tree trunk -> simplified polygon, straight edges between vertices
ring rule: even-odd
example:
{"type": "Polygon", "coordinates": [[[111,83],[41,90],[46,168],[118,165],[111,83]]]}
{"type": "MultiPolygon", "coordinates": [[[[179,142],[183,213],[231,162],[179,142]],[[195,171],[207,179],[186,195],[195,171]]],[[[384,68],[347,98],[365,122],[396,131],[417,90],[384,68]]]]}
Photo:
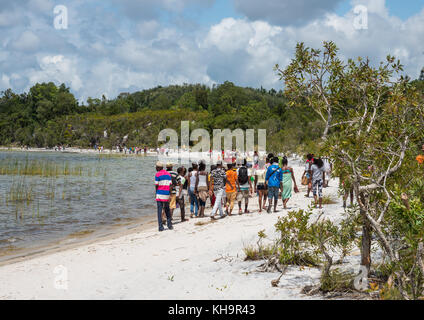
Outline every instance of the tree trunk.
{"type": "Polygon", "coordinates": [[[330,111],[328,114],[327,122],[326,120],[325,124],[325,128],[323,134],[321,138],[324,140],[326,140],[328,136],[332,120],[332,116],[330,111]]]}
{"type": "Polygon", "coordinates": [[[369,274],[371,266],[371,243],[372,229],[370,223],[366,217],[364,211],[363,213],[363,209],[361,209],[360,211],[363,220],[362,231],[361,254],[361,265],[365,266],[367,269],[367,273],[369,274]]]}

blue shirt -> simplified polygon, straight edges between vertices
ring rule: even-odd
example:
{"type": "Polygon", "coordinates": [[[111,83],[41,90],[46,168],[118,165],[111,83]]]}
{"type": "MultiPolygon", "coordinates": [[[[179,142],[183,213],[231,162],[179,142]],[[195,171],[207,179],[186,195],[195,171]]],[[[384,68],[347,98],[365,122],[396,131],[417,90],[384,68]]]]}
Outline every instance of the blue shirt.
{"type": "Polygon", "coordinates": [[[268,181],[268,186],[271,187],[280,187],[280,184],[282,181],[283,176],[282,171],[278,164],[272,164],[267,170],[265,180],[268,181]],[[274,173],[273,173],[276,169],[278,171],[274,173]]]}

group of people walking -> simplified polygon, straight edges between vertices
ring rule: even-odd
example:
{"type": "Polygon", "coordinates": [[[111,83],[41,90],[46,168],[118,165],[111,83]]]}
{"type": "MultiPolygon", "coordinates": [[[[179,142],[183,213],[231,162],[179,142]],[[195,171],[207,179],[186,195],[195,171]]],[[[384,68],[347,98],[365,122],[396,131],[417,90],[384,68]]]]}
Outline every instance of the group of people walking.
{"type": "MultiPolygon", "coordinates": [[[[256,152],[252,162],[248,163],[246,159],[225,163],[220,160],[207,171],[206,162],[192,163],[191,168],[180,167],[174,172],[172,163],[156,162],[155,186],[158,217],[159,231],[163,231],[165,222],[169,230],[173,230],[172,221],[174,210],[179,206],[182,222],[188,221],[185,215],[185,200],[187,196],[190,204],[190,218],[205,217],[205,208],[209,198],[211,209],[210,219],[217,219],[218,213],[221,218],[234,215],[233,211],[237,202],[239,215],[250,213],[249,206],[249,201],[256,194],[258,198],[259,214],[265,210],[269,213],[278,212],[277,208],[278,200],[281,196],[283,208],[287,209],[287,204],[292,196],[292,191],[299,192],[293,169],[289,166],[287,157],[277,157],[270,153],[261,161],[256,152]]],[[[308,187],[307,197],[312,190],[315,200],[315,204],[322,208],[322,188],[325,182],[324,163],[322,159],[314,159],[313,155],[308,155],[304,173],[302,177],[302,182],[306,176],[308,187]]]]}
{"type": "Polygon", "coordinates": [[[128,148],[125,146],[117,145],[116,148],[116,152],[119,153],[130,154],[134,154],[138,155],[143,153],[145,156],[147,153],[147,148],[145,145],[142,149],[142,147],[128,147],[128,148]]]}

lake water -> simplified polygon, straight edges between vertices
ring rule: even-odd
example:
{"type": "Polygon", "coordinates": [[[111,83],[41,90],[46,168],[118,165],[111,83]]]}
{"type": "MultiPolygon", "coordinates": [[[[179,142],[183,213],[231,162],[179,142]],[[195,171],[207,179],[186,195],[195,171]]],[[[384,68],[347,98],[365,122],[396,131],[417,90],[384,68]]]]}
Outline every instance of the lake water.
{"type": "Polygon", "coordinates": [[[99,229],[99,227],[155,214],[154,187],[153,183],[156,157],[105,155],[84,154],[53,152],[0,152],[0,255],[13,250],[31,247],[41,243],[61,239],[71,235],[99,229]]]}

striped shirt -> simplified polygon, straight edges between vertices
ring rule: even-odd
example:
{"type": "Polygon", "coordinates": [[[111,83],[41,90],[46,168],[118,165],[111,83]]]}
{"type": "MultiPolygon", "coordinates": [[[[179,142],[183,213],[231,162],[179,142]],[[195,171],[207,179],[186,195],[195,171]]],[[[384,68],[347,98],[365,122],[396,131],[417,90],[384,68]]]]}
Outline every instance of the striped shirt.
{"type": "MultiPolygon", "coordinates": [[[[175,178],[173,179],[177,180],[178,174],[177,172],[173,171],[168,171],[168,172],[171,176],[171,178],[175,178]]],[[[172,195],[176,194],[176,186],[172,185],[171,188],[171,193],[172,195]]],[[[172,180],[171,181],[172,183],[172,180]]]]}
{"type": "Polygon", "coordinates": [[[156,201],[166,202],[169,200],[170,192],[170,188],[172,183],[172,179],[170,174],[165,170],[160,170],[162,171],[157,172],[155,176],[155,185],[157,186],[156,195],[156,201]]]}

